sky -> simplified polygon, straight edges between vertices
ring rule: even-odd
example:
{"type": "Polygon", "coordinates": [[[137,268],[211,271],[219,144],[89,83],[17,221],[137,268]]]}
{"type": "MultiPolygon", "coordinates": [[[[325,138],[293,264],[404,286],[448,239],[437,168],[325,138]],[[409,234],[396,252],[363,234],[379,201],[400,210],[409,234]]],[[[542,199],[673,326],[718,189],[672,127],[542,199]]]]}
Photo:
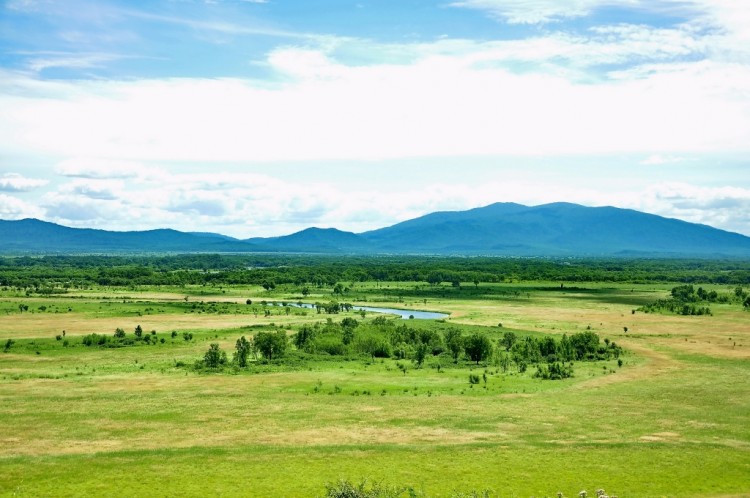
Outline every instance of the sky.
{"type": "Polygon", "coordinates": [[[240,238],[282,235],[313,226],[363,232],[440,210],[462,210],[503,201],[534,205],[560,201],[634,209],[750,235],[750,8],[745,0],[298,0],[8,0],[0,8],[0,219],[36,218],[69,226],[124,230],[163,228],[221,233],[240,238]]]}

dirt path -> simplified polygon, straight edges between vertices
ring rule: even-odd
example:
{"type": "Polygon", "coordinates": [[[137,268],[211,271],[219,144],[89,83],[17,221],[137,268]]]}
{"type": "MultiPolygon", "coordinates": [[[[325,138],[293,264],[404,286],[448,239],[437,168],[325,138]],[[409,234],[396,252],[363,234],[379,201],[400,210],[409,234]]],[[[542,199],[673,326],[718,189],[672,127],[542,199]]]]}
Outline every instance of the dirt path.
{"type": "Polygon", "coordinates": [[[638,356],[646,359],[646,363],[620,369],[615,374],[598,377],[578,384],[572,389],[590,389],[622,382],[630,382],[658,376],[679,368],[680,362],[669,355],[655,350],[634,340],[622,340],[617,343],[627,351],[631,352],[638,356]]]}

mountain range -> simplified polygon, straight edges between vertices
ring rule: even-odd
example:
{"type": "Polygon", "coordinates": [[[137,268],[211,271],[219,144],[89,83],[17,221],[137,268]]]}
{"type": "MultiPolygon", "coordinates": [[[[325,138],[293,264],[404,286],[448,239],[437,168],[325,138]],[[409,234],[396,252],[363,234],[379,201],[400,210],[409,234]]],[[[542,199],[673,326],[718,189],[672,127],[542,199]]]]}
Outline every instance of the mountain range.
{"type": "Polygon", "coordinates": [[[357,234],[332,228],[310,228],[282,237],[239,239],[212,233],[191,233],[165,229],[126,232],[73,228],[33,219],[0,222],[0,253],[11,254],[27,253],[44,254],[75,253],[189,253],[297,252],[343,254],[424,254],[447,255],[550,256],[629,256],[712,257],[717,256],[750,257],[750,237],[706,226],[631,210],[612,207],[588,207],[567,203],[556,203],[530,207],[513,203],[497,203],[465,211],[436,212],[387,227],[357,234]]]}

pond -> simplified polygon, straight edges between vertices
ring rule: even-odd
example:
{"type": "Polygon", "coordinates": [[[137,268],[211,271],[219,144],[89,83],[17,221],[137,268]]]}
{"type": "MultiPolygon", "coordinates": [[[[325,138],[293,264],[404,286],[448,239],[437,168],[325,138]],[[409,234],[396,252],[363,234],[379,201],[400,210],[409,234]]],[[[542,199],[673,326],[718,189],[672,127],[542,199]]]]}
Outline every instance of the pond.
{"type": "MultiPolygon", "coordinates": [[[[435,312],[414,310],[408,310],[391,308],[379,307],[360,306],[354,305],[353,309],[358,311],[363,310],[367,312],[390,314],[398,315],[401,319],[443,319],[448,317],[448,314],[435,312]]],[[[308,303],[292,303],[290,302],[286,305],[298,307],[313,309],[315,305],[308,303]]],[[[280,303],[270,303],[268,304],[279,306],[282,304],[280,303]]]]}

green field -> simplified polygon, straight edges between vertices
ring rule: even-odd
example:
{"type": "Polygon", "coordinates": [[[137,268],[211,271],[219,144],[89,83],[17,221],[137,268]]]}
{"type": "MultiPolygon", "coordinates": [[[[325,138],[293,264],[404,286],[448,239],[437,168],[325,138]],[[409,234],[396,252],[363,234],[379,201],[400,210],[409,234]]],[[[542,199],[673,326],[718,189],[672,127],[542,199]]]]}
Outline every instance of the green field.
{"type": "MultiPolygon", "coordinates": [[[[675,283],[570,283],[528,281],[429,285],[423,282],[351,282],[343,295],[334,296],[330,285],[312,286],[307,297],[292,283],[267,291],[258,285],[89,287],[43,296],[7,286],[0,293],[0,345],[14,341],[0,357],[0,496],[323,496],[327,484],[343,479],[412,487],[430,497],[489,490],[492,496],[515,497],[593,494],[598,488],[620,497],[677,496],[750,496],[750,315],[738,302],[712,303],[710,316],[633,312],[636,308],[668,296],[675,283]],[[359,355],[301,354],[290,344],[284,358],[272,362],[252,357],[248,368],[200,369],[193,366],[215,342],[231,356],[238,337],[282,329],[291,337],[305,324],[355,318],[366,328],[377,316],[353,311],[334,314],[263,304],[259,302],[327,302],[334,298],[346,302],[451,313],[441,322],[407,320],[410,328],[443,331],[456,326],[464,335],[480,332],[496,343],[507,332],[539,338],[591,331],[625,348],[619,359],[574,363],[574,377],[561,380],[534,379],[535,364],[522,374],[514,364],[504,372],[496,354],[479,362],[429,354],[420,369],[413,360],[359,355]],[[130,336],[138,325],[155,340],[121,347],[86,347],[80,341],[89,333],[112,335],[119,326],[130,336]],[[470,373],[483,378],[470,385],[470,373]]],[[[731,296],[736,286],[707,284],[703,287],[731,296]]]]}

